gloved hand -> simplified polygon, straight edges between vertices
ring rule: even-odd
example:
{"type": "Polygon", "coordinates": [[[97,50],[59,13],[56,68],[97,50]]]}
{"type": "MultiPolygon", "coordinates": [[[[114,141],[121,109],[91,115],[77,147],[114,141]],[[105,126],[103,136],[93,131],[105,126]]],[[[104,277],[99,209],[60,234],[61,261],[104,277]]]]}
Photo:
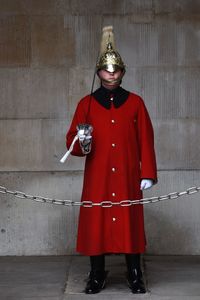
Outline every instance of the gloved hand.
{"type": "Polygon", "coordinates": [[[85,133],[84,129],[79,129],[77,133],[79,140],[82,145],[87,144],[91,141],[92,136],[89,134],[85,134],[85,133]]]}
{"type": "Polygon", "coordinates": [[[140,186],[140,190],[148,189],[152,187],[153,183],[153,180],[151,179],[142,179],[140,186]]]}
{"type": "Polygon", "coordinates": [[[79,140],[79,141],[83,154],[89,154],[91,150],[91,146],[92,138],[91,134],[92,128],[90,127],[86,127],[84,128],[78,129],[77,133],[79,140]]]}

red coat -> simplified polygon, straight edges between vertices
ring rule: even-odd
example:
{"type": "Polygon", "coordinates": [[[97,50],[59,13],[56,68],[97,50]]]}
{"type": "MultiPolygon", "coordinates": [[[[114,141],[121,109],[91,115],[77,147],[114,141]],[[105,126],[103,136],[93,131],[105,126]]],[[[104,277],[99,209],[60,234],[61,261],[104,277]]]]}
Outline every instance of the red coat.
{"type": "MultiPolygon", "coordinates": [[[[147,111],[143,101],[138,95],[130,93],[125,102],[117,108],[112,105],[110,109],[106,108],[102,105],[93,97],[91,101],[89,117],[87,122],[93,126],[92,139],[92,149],[86,158],[82,196],[82,200],[91,200],[94,202],[100,202],[105,200],[118,201],[128,199],[141,199],[140,183],[142,178],[149,178],[157,181],[155,156],[154,147],[153,128],[147,111]]],[[[81,207],[80,211],[77,244],[77,251],[85,255],[97,255],[105,253],[141,253],[145,251],[145,239],[143,209],[143,205],[135,205],[128,207],[122,207],[117,205],[110,208],[95,207],[89,208],[81,207]]],[[[87,115],[90,96],[86,96],[79,102],[70,128],[67,134],[67,145],[68,149],[77,132],[76,127],[78,123],[86,123],[86,115],[87,115]]],[[[81,149],[77,140],[72,155],[83,156],[81,149]]]]}

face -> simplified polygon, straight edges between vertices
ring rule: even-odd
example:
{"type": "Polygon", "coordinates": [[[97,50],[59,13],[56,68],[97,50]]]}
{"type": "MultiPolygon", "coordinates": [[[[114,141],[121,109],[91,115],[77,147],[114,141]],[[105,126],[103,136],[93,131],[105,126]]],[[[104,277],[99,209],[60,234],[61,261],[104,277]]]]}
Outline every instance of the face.
{"type": "Polygon", "coordinates": [[[102,82],[102,84],[105,88],[109,89],[113,89],[119,86],[122,78],[124,74],[124,73],[121,69],[114,71],[115,72],[111,72],[104,70],[100,70],[98,71],[98,75],[102,82]]]}

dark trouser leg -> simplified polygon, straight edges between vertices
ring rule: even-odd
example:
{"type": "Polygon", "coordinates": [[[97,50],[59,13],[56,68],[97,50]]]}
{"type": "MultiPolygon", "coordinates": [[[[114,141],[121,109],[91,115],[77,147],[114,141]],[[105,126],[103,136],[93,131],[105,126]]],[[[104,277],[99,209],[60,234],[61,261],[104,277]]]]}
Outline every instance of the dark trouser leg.
{"type": "Polygon", "coordinates": [[[98,255],[94,256],[90,256],[90,259],[91,271],[98,272],[96,271],[100,271],[100,272],[105,270],[105,255],[98,255]]]}
{"type": "Polygon", "coordinates": [[[127,266],[128,274],[127,278],[128,282],[130,288],[134,294],[143,293],[147,292],[146,291],[142,275],[142,273],[140,265],[140,254],[126,254],[125,257],[127,266]]]}
{"type": "Polygon", "coordinates": [[[140,266],[140,254],[126,254],[125,257],[127,266],[128,272],[131,272],[132,269],[141,269],[140,266]]]}
{"type": "Polygon", "coordinates": [[[106,271],[105,273],[105,256],[103,255],[98,255],[96,256],[90,256],[90,260],[91,270],[90,272],[88,281],[85,289],[85,293],[88,294],[93,294],[98,293],[103,289],[105,285],[105,281],[107,273],[106,271]]]}

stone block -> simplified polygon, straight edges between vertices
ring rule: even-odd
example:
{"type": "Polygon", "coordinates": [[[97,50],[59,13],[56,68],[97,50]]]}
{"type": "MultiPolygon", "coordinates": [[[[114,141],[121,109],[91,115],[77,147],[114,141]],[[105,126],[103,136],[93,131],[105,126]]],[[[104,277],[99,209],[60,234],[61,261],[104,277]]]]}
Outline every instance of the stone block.
{"type": "Polygon", "coordinates": [[[70,0],[42,0],[44,1],[36,0],[14,0],[16,1],[10,0],[1,0],[0,4],[0,8],[1,14],[5,14],[32,15],[62,15],[65,11],[65,13],[70,12],[70,0]]]}
{"type": "Polygon", "coordinates": [[[63,17],[59,16],[31,16],[31,52],[32,56],[31,61],[32,66],[36,67],[41,66],[64,66],[71,67],[75,62],[75,38],[72,32],[71,28],[64,26],[64,22],[63,17]]]}
{"type": "Polygon", "coordinates": [[[25,69],[27,68],[19,69],[9,69],[0,69],[1,104],[0,117],[2,119],[15,119],[19,118],[29,119],[33,118],[37,119],[44,118],[53,118],[51,119],[61,118],[66,119],[68,114],[69,106],[69,74],[67,69],[59,68],[25,69]]]}
{"type": "Polygon", "coordinates": [[[199,256],[167,256],[149,257],[147,256],[145,260],[146,264],[147,271],[148,285],[151,296],[151,300],[155,299],[156,300],[160,299],[165,300],[181,300],[179,299],[187,300],[191,299],[193,300],[197,300],[200,295],[200,289],[198,279],[200,274],[199,267],[200,259],[199,261],[199,256]]]}
{"type": "MultiPolygon", "coordinates": [[[[199,20],[194,20],[178,22],[177,29],[178,27],[177,34],[177,41],[178,57],[177,64],[180,65],[185,66],[183,65],[198,67],[200,64],[200,54],[199,56],[200,48],[200,17],[199,20]]],[[[200,10],[200,3],[199,5],[199,12],[200,10]]]]}
{"type": "Polygon", "coordinates": [[[70,11],[72,14],[79,15],[110,15],[112,11],[112,15],[136,14],[140,13],[143,14],[147,14],[151,12],[152,12],[153,6],[153,2],[152,0],[148,1],[148,0],[141,1],[137,0],[135,1],[127,0],[123,1],[117,0],[107,0],[88,2],[87,5],[82,5],[82,4],[81,0],[75,0],[71,2],[70,11]]]}
{"type": "MultiPolygon", "coordinates": [[[[1,211],[0,226],[1,230],[0,235],[0,255],[61,255],[74,253],[76,238],[78,207],[71,207],[41,203],[26,199],[13,198],[13,196],[0,194],[0,213],[1,211]]],[[[82,173],[50,172],[33,172],[7,173],[1,172],[0,177],[0,185],[6,186],[12,190],[19,190],[32,195],[38,195],[51,198],[75,200],[80,201],[80,197],[82,182],[82,173]]]]}
{"type": "MultiPolygon", "coordinates": [[[[200,235],[200,226],[199,222],[200,206],[199,204],[200,192],[192,195],[183,196],[177,199],[167,200],[152,204],[145,205],[145,220],[147,239],[147,253],[151,254],[174,255],[199,255],[200,253],[199,249],[200,241],[199,237],[200,235]]],[[[200,187],[200,171],[171,171],[160,171],[159,173],[158,184],[144,193],[144,197],[149,197],[163,195],[173,192],[181,192],[193,186],[200,187]]]]}
{"type": "Polygon", "coordinates": [[[10,14],[8,13],[16,14],[20,13],[24,14],[25,11],[24,11],[22,3],[24,1],[18,0],[14,0],[16,1],[10,0],[1,0],[0,5],[0,10],[1,14],[10,14]]]}
{"type": "Polygon", "coordinates": [[[2,120],[0,123],[0,138],[1,142],[0,147],[1,156],[0,161],[0,169],[6,171],[43,171],[50,170],[48,171],[61,170],[78,170],[83,169],[84,159],[70,156],[65,164],[61,164],[59,161],[66,151],[65,138],[66,132],[70,125],[64,120],[2,120]]]}
{"type": "Polygon", "coordinates": [[[165,65],[175,65],[177,62],[177,52],[178,52],[176,44],[176,32],[177,30],[176,25],[173,21],[163,22],[155,22],[143,23],[137,24],[128,20],[124,18],[120,20],[120,27],[117,33],[117,43],[119,52],[122,56],[124,58],[125,62],[128,67],[146,66],[165,65]],[[123,38],[123,43],[122,40],[122,36],[123,38]]]}
{"type": "Polygon", "coordinates": [[[40,257],[33,256],[29,257],[9,256],[1,257],[0,264],[1,267],[0,278],[1,283],[0,288],[1,299],[24,299],[29,300],[34,298],[38,300],[44,300],[48,298],[52,300],[58,300],[61,296],[62,298],[64,282],[68,274],[68,270],[70,265],[71,256],[38,256],[40,257]]]}
{"type": "Polygon", "coordinates": [[[121,19],[120,21],[121,26],[117,31],[117,38],[123,37],[123,44],[121,41],[116,44],[120,46],[119,51],[123,58],[127,60],[126,64],[130,67],[141,66],[172,66],[197,66],[200,62],[199,51],[200,47],[199,38],[199,22],[185,21],[176,22],[175,20],[157,18],[154,22],[143,24],[135,24],[130,22],[126,19],[121,19]]]}
{"type": "Polygon", "coordinates": [[[168,13],[187,14],[185,15],[192,14],[199,14],[200,12],[200,3],[198,0],[190,1],[186,0],[176,1],[171,0],[165,1],[159,0],[155,0],[154,3],[155,14],[156,13],[168,13]]]}
{"type": "Polygon", "coordinates": [[[81,15],[110,15],[111,10],[113,15],[130,14],[147,14],[152,13],[153,7],[153,0],[135,1],[127,0],[123,1],[117,0],[99,1],[87,2],[87,5],[82,5],[82,2],[79,0],[72,0],[74,1],[66,0],[42,0],[44,1],[36,0],[14,0],[16,1],[8,0],[1,0],[0,7],[1,12],[5,14],[11,13],[14,14],[44,15],[60,15],[64,14],[81,15]]]}
{"type": "Polygon", "coordinates": [[[30,65],[31,43],[29,20],[27,16],[0,16],[0,67],[26,67],[30,65]]]}
{"type": "Polygon", "coordinates": [[[164,68],[160,67],[150,68],[146,67],[144,68],[140,68],[136,74],[139,86],[141,86],[141,94],[144,99],[149,111],[152,118],[167,119],[173,119],[182,118],[191,119],[191,120],[195,118],[199,119],[200,113],[199,99],[200,95],[199,81],[199,77],[200,73],[198,68],[193,68],[179,67],[181,68],[172,67],[164,68]]]}
{"type": "Polygon", "coordinates": [[[200,169],[200,163],[199,165],[200,157],[199,149],[198,147],[196,138],[198,134],[200,124],[200,120],[186,120],[178,119],[176,120],[154,120],[156,153],[157,153],[158,168],[162,170],[167,170],[188,169],[200,169]]]}
{"type": "MultiPolygon", "coordinates": [[[[95,67],[94,69],[90,68],[83,68],[78,67],[74,68],[71,68],[69,71],[69,94],[70,96],[77,95],[83,95],[80,97],[90,94],[92,86],[93,79],[95,72],[95,67]]],[[[95,77],[95,82],[93,90],[94,90],[100,86],[100,81],[97,75],[95,77]]]]}
{"type": "Polygon", "coordinates": [[[76,67],[95,68],[99,49],[101,33],[102,23],[102,15],[93,16],[95,15],[85,16],[72,16],[68,14],[64,18],[64,28],[70,28],[75,39],[74,50],[75,59],[76,63],[76,67]]]}

